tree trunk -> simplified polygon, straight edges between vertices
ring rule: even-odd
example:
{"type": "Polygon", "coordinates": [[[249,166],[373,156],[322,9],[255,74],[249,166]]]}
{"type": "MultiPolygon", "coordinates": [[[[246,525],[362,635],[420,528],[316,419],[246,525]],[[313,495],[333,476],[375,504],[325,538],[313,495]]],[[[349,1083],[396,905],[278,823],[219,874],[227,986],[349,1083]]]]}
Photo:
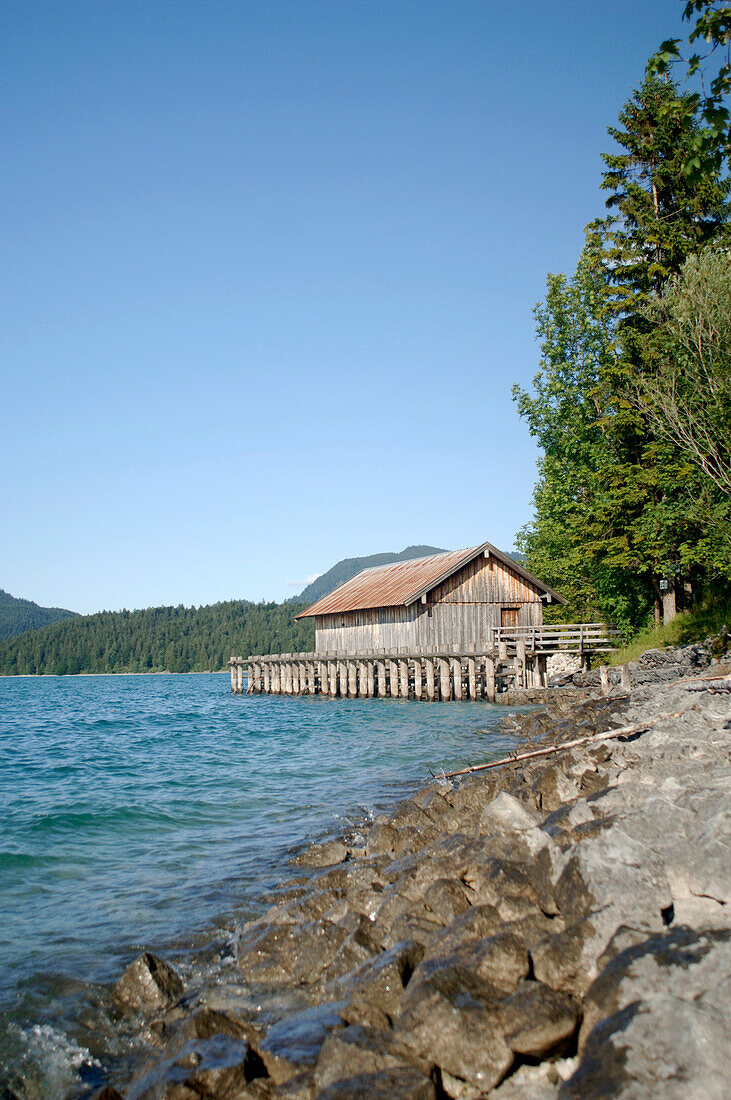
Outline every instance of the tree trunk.
{"type": "Polygon", "coordinates": [[[662,602],[663,608],[663,623],[668,624],[675,618],[677,613],[676,593],[674,581],[669,580],[668,587],[663,593],[663,598],[662,602]]]}
{"type": "Polygon", "coordinates": [[[656,590],[653,594],[653,599],[654,621],[655,625],[659,625],[662,620],[663,607],[659,593],[656,590]]]}

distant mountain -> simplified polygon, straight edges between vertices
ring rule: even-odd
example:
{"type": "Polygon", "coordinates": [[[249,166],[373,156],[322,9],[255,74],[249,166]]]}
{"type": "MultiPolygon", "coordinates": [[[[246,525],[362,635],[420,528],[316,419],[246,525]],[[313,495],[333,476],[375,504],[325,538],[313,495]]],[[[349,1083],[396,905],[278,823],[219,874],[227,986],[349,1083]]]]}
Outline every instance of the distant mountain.
{"type": "Polygon", "coordinates": [[[42,607],[32,601],[14,597],[0,588],[0,641],[26,632],[39,629],[61,620],[76,616],[76,613],[65,609],[42,607]]]}
{"type": "Polygon", "coordinates": [[[344,559],[340,561],[310,584],[294,599],[298,602],[304,602],[309,606],[365,569],[382,565],[424,557],[445,552],[439,548],[420,545],[408,547],[399,553],[382,553],[363,557],[344,559]]]}

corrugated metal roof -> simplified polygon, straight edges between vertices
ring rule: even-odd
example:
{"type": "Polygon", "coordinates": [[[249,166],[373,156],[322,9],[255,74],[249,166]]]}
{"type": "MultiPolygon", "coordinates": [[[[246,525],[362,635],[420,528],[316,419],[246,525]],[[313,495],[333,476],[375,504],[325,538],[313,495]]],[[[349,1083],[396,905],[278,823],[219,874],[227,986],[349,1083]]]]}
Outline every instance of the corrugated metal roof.
{"type": "Polygon", "coordinates": [[[483,543],[478,546],[456,551],[374,567],[364,570],[312,605],[296,618],[311,617],[372,608],[409,605],[486,550],[559,602],[565,603],[563,598],[489,543],[483,543]]]}

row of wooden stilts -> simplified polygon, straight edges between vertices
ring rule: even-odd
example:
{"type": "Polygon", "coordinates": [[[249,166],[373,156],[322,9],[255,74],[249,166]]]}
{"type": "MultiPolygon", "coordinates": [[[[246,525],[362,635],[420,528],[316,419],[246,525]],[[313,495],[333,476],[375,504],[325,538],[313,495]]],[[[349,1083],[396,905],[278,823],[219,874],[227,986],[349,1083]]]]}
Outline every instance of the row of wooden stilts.
{"type": "Polygon", "coordinates": [[[347,658],[335,657],[317,657],[310,654],[282,654],[270,657],[233,658],[230,663],[232,692],[243,694],[244,666],[248,665],[247,694],[322,695],[345,698],[413,698],[418,700],[435,701],[484,699],[493,703],[499,694],[510,688],[538,688],[546,685],[546,655],[528,653],[519,644],[517,653],[509,656],[505,647],[490,654],[476,655],[407,655],[347,658]]]}

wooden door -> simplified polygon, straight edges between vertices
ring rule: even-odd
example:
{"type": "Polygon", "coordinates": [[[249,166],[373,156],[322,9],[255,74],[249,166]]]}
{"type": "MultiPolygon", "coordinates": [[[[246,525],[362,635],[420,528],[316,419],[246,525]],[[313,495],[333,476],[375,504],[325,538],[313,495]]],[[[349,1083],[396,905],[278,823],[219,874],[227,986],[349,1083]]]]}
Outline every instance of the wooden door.
{"type": "Polygon", "coordinates": [[[506,628],[518,627],[519,623],[519,608],[507,608],[503,607],[501,610],[501,627],[506,628]]]}

